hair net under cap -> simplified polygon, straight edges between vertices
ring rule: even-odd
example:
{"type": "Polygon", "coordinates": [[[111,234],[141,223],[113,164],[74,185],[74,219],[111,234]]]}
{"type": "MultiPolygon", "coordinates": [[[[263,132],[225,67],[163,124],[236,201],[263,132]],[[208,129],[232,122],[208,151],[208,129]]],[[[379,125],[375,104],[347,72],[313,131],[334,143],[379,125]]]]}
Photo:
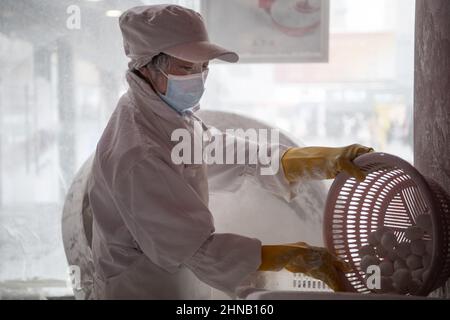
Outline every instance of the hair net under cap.
{"type": "Polygon", "coordinates": [[[121,29],[124,42],[125,53],[131,60],[128,65],[130,69],[134,69],[142,67],[151,61],[153,57],[162,52],[183,60],[194,62],[201,62],[210,60],[216,58],[230,62],[235,62],[239,59],[237,54],[209,42],[207,31],[201,15],[193,10],[176,5],[150,5],[134,7],[124,12],[119,19],[119,25],[121,29]]]}

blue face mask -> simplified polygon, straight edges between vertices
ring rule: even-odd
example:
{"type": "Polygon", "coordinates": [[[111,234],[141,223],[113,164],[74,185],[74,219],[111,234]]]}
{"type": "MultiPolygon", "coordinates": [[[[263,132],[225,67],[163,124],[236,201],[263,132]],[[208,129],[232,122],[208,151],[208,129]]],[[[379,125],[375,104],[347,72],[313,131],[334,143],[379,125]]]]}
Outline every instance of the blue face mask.
{"type": "Polygon", "coordinates": [[[206,70],[201,73],[186,75],[167,75],[161,70],[160,70],[167,78],[167,87],[165,95],[158,93],[158,94],[162,100],[179,113],[183,113],[187,110],[197,107],[206,87],[204,86],[208,72],[208,70],[206,70]]]}

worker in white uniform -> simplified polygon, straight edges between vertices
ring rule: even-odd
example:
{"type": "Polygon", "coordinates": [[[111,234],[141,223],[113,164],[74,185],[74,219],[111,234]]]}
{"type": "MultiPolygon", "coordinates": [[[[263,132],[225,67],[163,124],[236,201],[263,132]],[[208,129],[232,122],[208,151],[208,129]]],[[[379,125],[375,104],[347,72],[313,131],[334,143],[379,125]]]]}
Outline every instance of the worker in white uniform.
{"type": "MultiPolygon", "coordinates": [[[[293,272],[303,272],[299,258],[305,258],[305,244],[263,246],[259,240],[235,234],[215,233],[212,215],[208,208],[208,176],[226,189],[231,185],[240,185],[246,177],[252,179],[268,191],[282,196],[288,201],[295,196],[295,187],[304,178],[332,178],[342,170],[359,179],[365,179],[362,171],[352,163],[353,158],[372,150],[357,144],[340,148],[309,147],[296,148],[279,145],[271,146],[282,168],[274,175],[261,175],[261,164],[211,165],[203,164],[174,163],[170,153],[176,142],[171,139],[172,131],[182,128],[193,134],[198,127],[207,128],[195,114],[204,89],[209,61],[216,58],[229,62],[237,62],[237,54],[209,42],[208,35],[201,15],[192,10],[174,5],[136,6],[124,12],[119,20],[126,55],[131,59],[126,76],[129,89],[120,99],[97,145],[89,184],[88,193],[93,212],[93,236],[92,249],[95,269],[94,284],[94,297],[98,299],[195,299],[199,297],[195,283],[198,279],[207,284],[230,294],[247,278],[259,270],[280,270],[284,268],[293,272]]],[[[338,259],[317,247],[312,253],[320,252],[323,259],[332,262],[327,267],[338,273],[345,269],[338,259]]]]}

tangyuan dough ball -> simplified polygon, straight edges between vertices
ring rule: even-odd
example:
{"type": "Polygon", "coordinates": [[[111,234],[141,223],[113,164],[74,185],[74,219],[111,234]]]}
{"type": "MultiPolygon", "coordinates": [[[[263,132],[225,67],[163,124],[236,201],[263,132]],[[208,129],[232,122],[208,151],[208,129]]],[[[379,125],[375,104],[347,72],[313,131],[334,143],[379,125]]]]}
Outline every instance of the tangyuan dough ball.
{"type": "Polygon", "coordinates": [[[421,281],[417,279],[413,279],[410,283],[408,287],[408,292],[412,294],[416,293],[421,287],[422,286],[422,282],[421,281]]]}
{"type": "Polygon", "coordinates": [[[384,260],[379,264],[380,270],[382,276],[391,276],[394,272],[394,267],[392,262],[388,260],[384,260]]]}
{"type": "Polygon", "coordinates": [[[370,255],[366,255],[361,259],[360,266],[362,271],[367,272],[367,268],[370,266],[374,265],[378,266],[380,262],[378,258],[374,256],[370,255]]]}
{"type": "Polygon", "coordinates": [[[425,269],[424,268],[420,268],[418,269],[417,269],[411,272],[412,277],[413,279],[422,280],[423,273],[425,269]]]}
{"type": "Polygon", "coordinates": [[[394,291],[393,281],[391,277],[385,276],[381,276],[380,281],[380,290],[378,290],[382,293],[385,293],[394,291]]]}
{"type": "Polygon", "coordinates": [[[397,239],[395,235],[392,231],[388,231],[384,233],[381,238],[381,244],[385,250],[389,251],[387,252],[392,252],[398,243],[397,239]]]}
{"type": "Polygon", "coordinates": [[[376,236],[376,232],[371,232],[368,236],[368,241],[370,245],[375,246],[379,244],[379,241],[376,236]]]}
{"type": "Polygon", "coordinates": [[[410,249],[413,254],[422,256],[423,255],[426,253],[426,249],[425,246],[426,242],[424,240],[418,239],[416,240],[414,240],[411,242],[410,249]]]}
{"type": "Polygon", "coordinates": [[[375,278],[369,274],[366,274],[364,278],[364,283],[366,284],[367,288],[377,293],[382,293],[391,292],[395,291],[392,278],[387,276],[381,276],[379,280],[375,278]]]}
{"type": "Polygon", "coordinates": [[[401,269],[406,269],[409,267],[407,266],[405,261],[401,259],[398,259],[394,261],[394,269],[395,271],[401,269]]]}
{"type": "Polygon", "coordinates": [[[415,226],[409,226],[405,231],[405,237],[412,241],[413,240],[422,239],[422,238],[424,235],[424,231],[422,228],[415,226]]]}
{"type": "Polygon", "coordinates": [[[406,258],[406,263],[409,269],[414,270],[421,268],[423,266],[422,261],[422,257],[417,255],[411,254],[413,255],[408,256],[407,260],[406,258]]]}
{"type": "Polygon", "coordinates": [[[408,289],[409,285],[405,287],[401,287],[394,282],[393,287],[394,285],[395,292],[398,294],[404,295],[408,293],[408,289]]]}
{"type": "Polygon", "coordinates": [[[378,257],[382,258],[386,258],[388,256],[389,252],[390,251],[386,250],[381,244],[379,245],[375,248],[376,253],[378,256],[378,257]]]}
{"type": "Polygon", "coordinates": [[[407,269],[400,269],[396,271],[395,271],[392,277],[394,283],[396,288],[401,290],[403,289],[407,289],[410,284],[411,280],[412,282],[412,277],[410,271],[407,269]]]}
{"type": "Polygon", "coordinates": [[[431,235],[432,231],[432,222],[431,215],[427,214],[422,214],[416,217],[416,225],[427,232],[427,233],[431,235]]]}
{"type": "Polygon", "coordinates": [[[372,246],[368,245],[363,245],[365,246],[360,247],[359,252],[359,254],[361,258],[367,255],[370,255],[374,256],[375,254],[375,250],[372,246]]]}
{"type": "Polygon", "coordinates": [[[410,248],[410,244],[406,242],[400,242],[394,250],[398,257],[405,259],[411,254],[410,248]]]}
{"type": "Polygon", "coordinates": [[[375,234],[376,240],[377,238],[378,243],[380,243],[382,238],[385,233],[390,232],[392,231],[387,227],[384,226],[376,230],[375,234]]]}
{"type": "Polygon", "coordinates": [[[396,252],[394,251],[392,251],[388,253],[387,257],[390,261],[394,261],[398,258],[396,252]]]}
{"type": "Polygon", "coordinates": [[[427,254],[422,257],[422,263],[424,268],[428,268],[431,264],[431,255],[427,254]]]}

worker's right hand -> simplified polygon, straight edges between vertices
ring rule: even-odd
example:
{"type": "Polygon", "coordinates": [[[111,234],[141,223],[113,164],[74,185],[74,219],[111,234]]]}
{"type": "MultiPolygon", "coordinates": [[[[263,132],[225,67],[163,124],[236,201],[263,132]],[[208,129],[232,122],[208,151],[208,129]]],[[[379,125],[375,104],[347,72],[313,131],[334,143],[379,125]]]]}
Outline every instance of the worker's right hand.
{"type": "Polygon", "coordinates": [[[344,273],[351,271],[350,267],[344,261],[333,255],[327,250],[323,248],[311,246],[303,242],[296,243],[279,245],[268,245],[262,246],[262,262],[259,268],[260,271],[279,271],[284,268],[293,273],[303,273],[314,278],[324,281],[327,285],[335,291],[345,291],[343,281],[344,273]]]}
{"type": "Polygon", "coordinates": [[[287,150],[282,156],[281,161],[286,179],[290,182],[296,182],[300,177],[315,179],[331,179],[336,177],[338,173],[343,171],[360,181],[365,180],[365,174],[353,162],[354,159],[363,154],[373,152],[372,148],[363,146],[358,144],[353,144],[348,146],[339,148],[325,147],[303,147],[301,148],[293,147],[287,150]]]}

